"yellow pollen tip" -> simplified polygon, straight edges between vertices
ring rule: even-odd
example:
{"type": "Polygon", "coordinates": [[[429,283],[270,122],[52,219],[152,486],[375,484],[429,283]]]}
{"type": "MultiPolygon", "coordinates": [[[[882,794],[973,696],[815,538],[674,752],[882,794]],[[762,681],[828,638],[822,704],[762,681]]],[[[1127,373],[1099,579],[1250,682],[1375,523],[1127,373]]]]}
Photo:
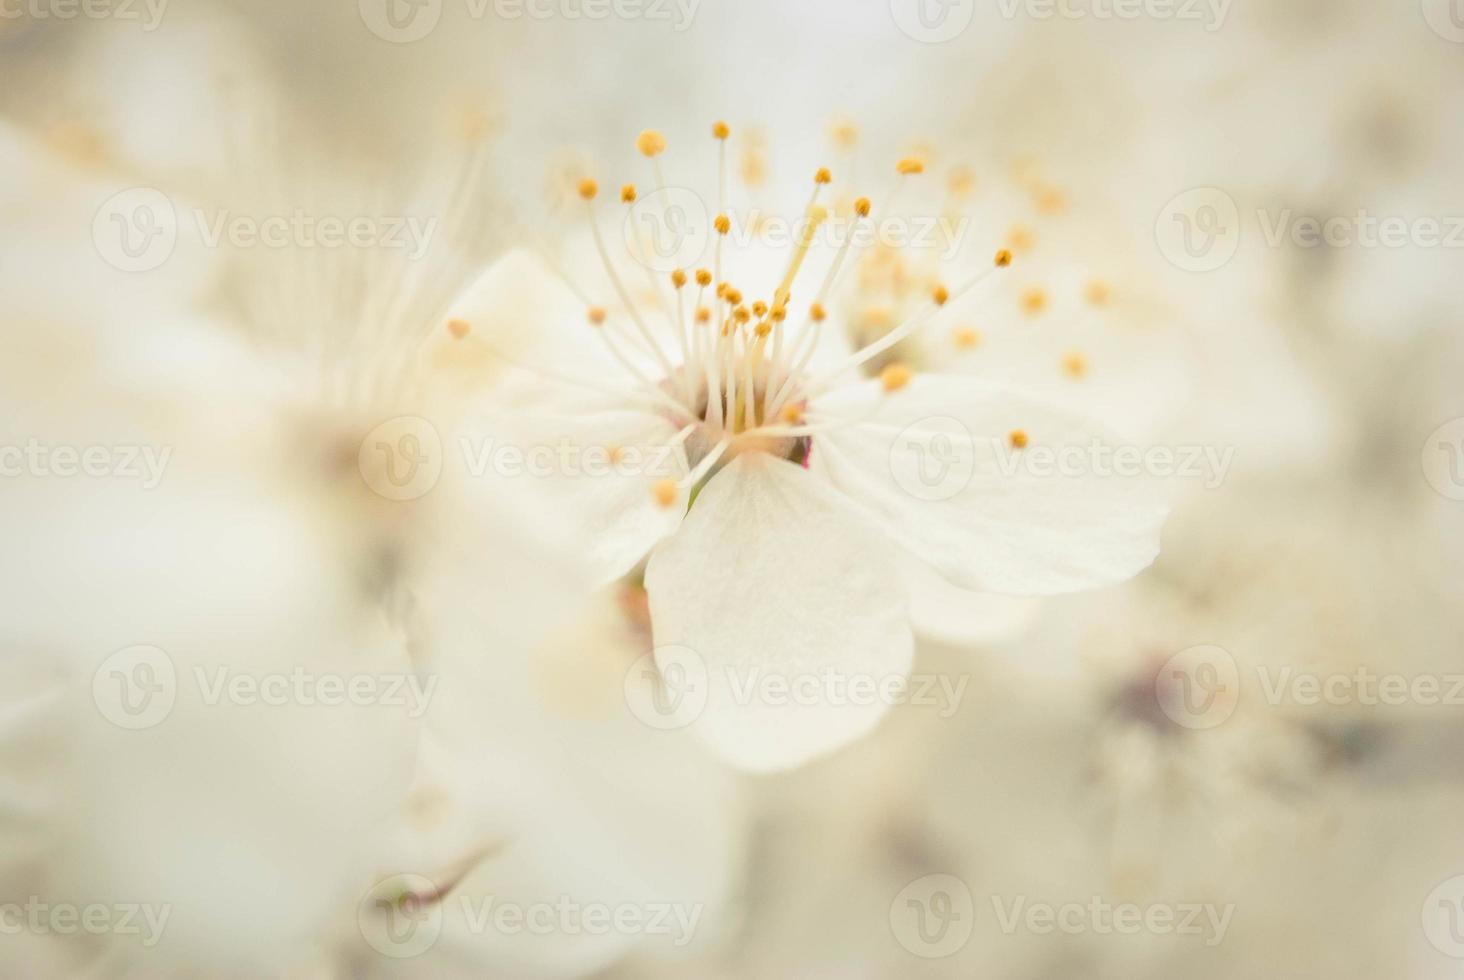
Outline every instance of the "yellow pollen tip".
{"type": "Polygon", "coordinates": [[[932,291],[932,299],[937,305],[942,306],[949,300],[949,293],[947,288],[943,285],[937,284],[932,291]]]}
{"type": "Polygon", "coordinates": [[[738,306],[734,311],[734,318],[738,324],[745,324],[751,320],[751,313],[746,307],[738,306]]]}
{"type": "Polygon", "coordinates": [[[626,184],[621,188],[620,195],[621,202],[632,203],[637,199],[637,192],[634,184],[626,184]]]}
{"type": "Polygon", "coordinates": [[[581,198],[588,201],[594,199],[598,192],[598,185],[593,179],[585,178],[578,183],[578,193],[581,198]]]}
{"type": "Polygon", "coordinates": [[[1029,314],[1036,314],[1041,312],[1047,307],[1047,296],[1045,291],[1039,287],[1033,287],[1024,292],[1021,299],[1023,309],[1029,314]]]}
{"type": "Polygon", "coordinates": [[[903,175],[917,175],[923,173],[924,169],[924,164],[922,160],[913,157],[909,157],[900,160],[896,166],[897,173],[903,175]]]}
{"type": "Polygon", "coordinates": [[[653,487],[653,494],[657,504],[664,508],[669,508],[674,505],[678,497],[678,489],[675,481],[670,478],[663,478],[655,483],[653,487]]]}
{"type": "Polygon", "coordinates": [[[893,363],[886,366],[880,373],[880,378],[884,391],[890,393],[900,390],[908,384],[913,376],[912,371],[902,363],[893,363]]]}
{"type": "Polygon", "coordinates": [[[1073,379],[1082,379],[1088,372],[1089,364],[1085,356],[1077,352],[1069,352],[1062,357],[1062,366],[1065,373],[1073,379]]]}
{"type": "Polygon", "coordinates": [[[817,322],[821,322],[825,320],[827,315],[823,306],[818,303],[813,303],[810,308],[810,316],[813,321],[817,322]]]}
{"type": "Polygon", "coordinates": [[[723,121],[716,121],[712,127],[712,133],[714,137],[719,140],[726,140],[730,134],[730,129],[727,123],[723,121]]]}
{"type": "Polygon", "coordinates": [[[817,185],[826,185],[832,182],[832,176],[830,170],[827,168],[819,168],[815,174],[814,180],[817,185]]]}
{"type": "Polygon", "coordinates": [[[790,404],[783,407],[780,413],[781,420],[789,424],[796,424],[802,421],[803,417],[803,410],[800,405],[790,404]]]}
{"type": "Polygon", "coordinates": [[[770,316],[773,321],[779,323],[783,322],[786,318],[786,307],[781,305],[771,311],[770,316]]]}
{"type": "Polygon", "coordinates": [[[618,464],[625,458],[625,451],[623,447],[614,444],[606,445],[607,456],[609,461],[613,466],[618,464]]]}
{"type": "Polygon", "coordinates": [[[1020,449],[1025,448],[1029,443],[1029,438],[1026,432],[1021,429],[1014,429],[1008,435],[1008,442],[1013,448],[1020,449]]]}
{"type": "Polygon", "coordinates": [[[687,274],[682,270],[678,269],[671,272],[671,280],[675,288],[680,289],[687,283],[687,274]]]}
{"type": "Polygon", "coordinates": [[[758,337],[766,337],[771,333],[772,327],[770,323],[764,320],[757,325],[755,332],[758,337]]]}
{"type": "Polygon", "coordinates": [[[981,336],[976,329],[968,327],[956,329],[953,335],[953,342],[958,349],[967,350],[976,348],[980,344],[981,336]]]}
{"type": "Polygon", "coordinates": [[[967,197],[974,191],[976,184],[976,178],[974,172],[968,167],[958,167],[951,172],[948,185],[951,194],[959,199],[967,197]]]}
{"type": "Polygon", "coordinates": [[[710,285],[712,279],[712,275],[710,271],[705,269],[698,269],[695,275],[696,281],[701,288],[710,285]]]}
{"type": "Polygon", "coordinates": [[[871,209],[871,203],[869,198],[865,197],[860,197],[854,203],[854,212],[860,217],[867,217],[871,209]]]}
{"type": "Polygon", "coordinates": [[[1104,305],[1111,299],[1111,287],[1102,280],[1095,279],[1088,283],[1085,290],[1085,297],[1091,305],[1104,305]]]}
{"type": "Polygon", "coordinates": [[[1014,226],[1008,231],[1007,242],[1012,249],[1019,251],[1026,251],[1032,247],[1034,240],[1034,235],[1029,227],[1019,224],[1014,226]]]}
{"type": "Polygon", "coordinates": [[[714,221],[714,226],[718,234],[725,235],[730,231],[730,220],[726,214],[718,214],[714,221]]]}
{"type": "Polygon", "coordinates": [[[605,321],[606,317],[606,310],[602,307],[590,307],[587,312],[587,317],[590,323],[596,326],[602,325],[605,321]]]}
{"type": "Polygon", "coordinates": [[[466,320],[458,318],[453,318],[448,320],[447,325],[449,331],[454,338],[460,340],[467,336],[471,329],[470,323],[466,320]]]}
{"type": "Polygon", "coordinates": [[[1006,249],[1001,249],[995,253],[994,263],[998,267],[1007,267],[1011,265],[1012,259],[1012,254],[1010,250],[1006,249]]]}
{"type": "Polygon", "coordinates": [[[742,295],[739,290],[729,286],[724,297],[728,303],[734,306],[738,306],[742,300],[742,295]]]}
{"type": "Polygon", "coordinates": [[[702,306],[697,309],[695,316],[696,323],[706,323],[710,321],[711,313],[709,308],[702,306]]]}
{"type": "Polygon", "coordinates": [[[768,307],[766,303],[762,301],[755,301],[752,307],[753,314],[760,318],[764,317],[768,311],[768,307]]]}
{"type": "Polygon", "coordinates": [[[664,151],[667,145],[665,137],[658,130],[648,129],[641,132],[636,138],[636,147],[645,157],[653,157],[664,151]]]}

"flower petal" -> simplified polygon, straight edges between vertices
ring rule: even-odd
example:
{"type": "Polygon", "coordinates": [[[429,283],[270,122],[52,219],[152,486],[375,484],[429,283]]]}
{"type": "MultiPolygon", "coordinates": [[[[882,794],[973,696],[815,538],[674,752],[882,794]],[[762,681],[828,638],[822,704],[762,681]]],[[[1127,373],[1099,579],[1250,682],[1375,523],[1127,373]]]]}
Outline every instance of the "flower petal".
{"type": "Polygon", "coordinates": [[[903,587],[892,561],[893,550],[862,515],[814,475],[792,464],[755,452],[737,457],[703,489],[680,531],[654,551],[645,575],[662,674],[672,667],[686,680],[685,694],[704,697],[694,729],[730,762],[752,770],[789,768],[834,749],[872,729],[902,690],[914,654],[903,587]]]}
{"type": "Polygon", "coordinates": [[[1017,394],[953,377],[927,375],[888,395],[874,381],[835,393],[819,403],[819,410],[862,420],[814,437],[811,466],[872,512],[904,546],[962,588],[1013,595],[1057,594],[1114,583],[1131,577],[1152,562],[1159,550],[1159,531],[1168,510],[1154,480],[1115,469],[1114,444],[1085,421],[1017,394]]]}
{"type": "Polygon", "coordinates": [[[919,637],[958,646],[990,645],[1016,639],[1029,629],[1042,603],[1040,599],[1003,595],[967,590],[952,584],[926,563],[908,554],[902,556],[901,569],[909,593],[911,620],[919,637]]]}

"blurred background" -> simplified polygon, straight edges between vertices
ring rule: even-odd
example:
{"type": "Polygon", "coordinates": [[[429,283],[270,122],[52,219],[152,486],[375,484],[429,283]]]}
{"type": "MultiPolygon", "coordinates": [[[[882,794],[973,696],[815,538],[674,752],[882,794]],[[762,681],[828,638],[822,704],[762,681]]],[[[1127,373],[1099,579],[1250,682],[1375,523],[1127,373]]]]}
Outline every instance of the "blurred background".
{"type": "MultiPolygon", "coordinates": [[[[1464,267],[1464,4],[1439,0],[0,0],[0,301],[5,445],[170,445],[175,457],[159,490],[6,471],[0,714],[0,973],[7,977],[522,977],[1440,978],[1464,975],[1464,326],[1459,284],[1464,267]],[[749,774],[626,711],[627,676],[649,642],[634,582],[608,594],[573,588],[575,543],[535,516],[533,488],[480,520],[453,487],[408,510],[384,510],[355,474],[361,401],[325,366],[320,400],[247,365],[277,345],[343,364],[373,345],[369,285],[319,258],[210,240],[211,217],[357,207],[438,222],[424,317],[514,246],[575,254],[574,182],[647,180],[633,138],[648,126],[667,134],[670,179],[711,186],[713,121],[730,123],[736,193],[795,208],[820,164],[853,193],[885,194],[897,158],[919,157],[929,184],[911,204],[965,217],[973,255],[1014,246],[1019,279],[958,313],[986,341],[925,349],[921,367],[1058,387],[1057,359],[1086,386],[1061,395],[1195,465],[1169,480],[1173,509],[1157,565],[1121,587],[979,610],[983,628],[921,638],[911,693],[865,738],[788,773],[749,774]],[[457,634],[492,649],[443,668],[428,739],[413,712],[206,711],[181,699],[168,725],[138,733],[96,717],[98,663],[130,644],[158,643],[182,671],[251,659],[288,672],[304,658],[395,657],[457,634]],[[125,236],[152,194],[180,217],[159,262],[125,236]],[[487,917],[496,901],[521,915],[546,910],[543,930],[487,917]]],[[[853,329],[876,329],[901,288],[869,266],[847,308],[853,329]]],[[[503,366],[484,352],[442,374],[431,407],[498,380],[503,366]]],[[[918,255],[895,278],[928,275],[918,255]]]]}

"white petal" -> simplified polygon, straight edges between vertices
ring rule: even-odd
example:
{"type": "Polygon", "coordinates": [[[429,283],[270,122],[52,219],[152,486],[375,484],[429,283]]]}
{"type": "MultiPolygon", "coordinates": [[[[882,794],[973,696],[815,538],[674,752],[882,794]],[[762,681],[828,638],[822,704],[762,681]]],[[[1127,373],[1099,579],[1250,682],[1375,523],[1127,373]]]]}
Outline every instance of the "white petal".
{"type": "Polygon", "coordinates": [[[872,729],[902,689],[914,653],[903,586],[893,565],[894,550],[860,514],[814,475],[793,464],[755,453],[739,456],[703,489],[680,531],[653,553],[646,575],[660,667],[692,674],[686,693],[698,698],[697,681],[706,677],[695,730],[732,763],[757,771],[787,768],[834,749],[872,729]]]}
{"type": "Polygon", "coordinates": [[[631,410],[612,410],[581,416],[494,416],[484,419],[463,444],[469,473],[486,478],[486,486],[505,479],[526,488],[532,497],[539,498],[573,540],[594,582],[607,583],[629,572],[657,542],[677,529],[685,512],[684,495],[668,507],[656,501],[655,484],[664,479],[678,480],[688,472],[684,451],[668,444],[678,431],[671,422],[655,414],[631,410]],[[618,462],[611,463],[611,452],[619,450],[618,462]]]}
{"type": "Polygon", "coordinates": [[[901,570],[909,592],[911,617],[916,633],[924,638],[959,646],[995,644],[1014,639],[1025,633],[1032,623],[1043,600],[965,590],[953,585],[927,564],[907,554],[901,562],[901,570]]]}
{"type": "Polygon", "coordinates": [[[962,588],[1013,595],[1057,594],[1119,582],[1148,566],[1159,552],[1159,531],[1167,511],[1153,479],[1106,474],[1092,446],[1112,448],[1115,444],[1082,420],[1016,394],[958,378],[925,375],[893,394],[884,394],[877,381],[859,385],[821,400],[818,409],[863,420],[814,437],[811,466],[870,510],[900,543],[962,588]],[[1010,433],[1024,431],[1030,444],[1019,452],[1009,448],[1010,433]],[[1053,453],[1050,467],[1041,461],[1053,453]]]}

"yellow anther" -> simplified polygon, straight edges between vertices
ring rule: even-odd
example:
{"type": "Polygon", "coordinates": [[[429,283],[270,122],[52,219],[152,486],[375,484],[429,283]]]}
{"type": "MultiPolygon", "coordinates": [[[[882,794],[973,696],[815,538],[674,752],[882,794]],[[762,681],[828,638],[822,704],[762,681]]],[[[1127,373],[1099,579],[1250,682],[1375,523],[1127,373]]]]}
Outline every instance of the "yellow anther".
{"type": "Polygon", "coordinates": [[[766,337],[771,333],[772,327],[768,321],[765,320],[756,325],[755,332],[758,337],[766,337]]]}
{"type": "Polygon", "coordinates": [[[1007,244],[1015,251],[1028,251],[1034,243],[1034,236],[1032,230],[1024,225],[1016,224],[1007,233],[1007,244]]]}
{"type": "Polygon", "coordinates": [[[973,349],[980,345],[981,337],[979,331],[970,327],[963,327],[955,330],[953,334],[953,343],[958,349],[967,350],[973,349]]]}
{"type": "Polygon", "coordinates": [[[860,197],[854,203],[854,213],[860,217],[867,217],[871,209],[871,203],[869,198],[865,197],[860,197]]]}
{"type": "Polygon", "coordinates": [[[932,300],[939,306],[943,306],[949,299],[949,291],[943,284],[937,284],[932,291],[932,300]]]}
{"type": "Polygon", "coordinates": [[[625,451],[623,447],[614,444],[606,445],[606,449],[609,462],[613,465],[619,464],[625,458],[625,451]]]}
{"type": "Polygon", "coordinates": [[[1035,190],[1034,195],[1035,204],[1040,213],[1048,215],[1058,214],[1065,210],[1067,203],[1066,194],[1059,188],[1048,186],[1042,186],[1035,190]]]}
{"type": "Polygon", "coordinates": [[[1042,312],[1047,307],[1047,294],[1041,287],[1033,287],[1024,291],[1021,298],[1022,307],[1026,313],[1034,315],[1042,312]]]}
{"type": "Polygon", "coordinates": [[[832,179],[831,173],[828,168],[819,168],[815,174],[814,180],[816,184],[825,185],[831,183],[832,179]]]}
{"type": "Polygon", "coordinates": [[[1001,249],[996,252],[994,262],[997,267],[1006,267],[1011,265],[1012,261],[1012,253],[1007,249],[1001,249]]]}
{"type": "Polygon", "coordinates": [[[1088,302],[1094,305],[1106,305],[1111,297],[1111,287],[1104,281],[1097,278],[1087,283],[1085,290],[1085,295],[1088,302]]]}
{"type": "Polygon", "coordinates": [[[671,280],[675,288],[680,289],[687,283],[687,274],[682,270],[678,269],[671,272],[671,280]]]}
{"type": "Polygon", "coordinates": [[[719,140],[726,140],[730,134],[730,129],[727,123],[723,121],[716,121],[712,127],[712,133],[714,137],[719,140]]]}
{"type": "Polygon", "coordinates": [[[745,306],[737,306],[733,312],[734,319],[740,324],[745,324],[751,320],[751,313],[745,306]]]}
{"type": "Polygon", "coordinates": [[[605,322],[606,316],[606,310],[602,307],[595,306],[588,308],[587,315],[589,321],[592,325],[599,326],[605,322]]]}
{"type": "Polygon", "coordinates": [[[620,197],[621,201],[625,203],[633,203],[637,197],[637,192],[634,184],[626,184],[621,188],[620,197]]]}
{"type": "Polygon", "coordinates": [[[453,318],[448,320],[447,325],[449,331],[454,338],[460,340],[467,336],[471,328],[470,323],[466,320],[459,318],[453,318]]]}
{"type": "Polygon", "coordinates": [[[754,315],[760,318],[764,317],[768,311],[768,307],[766,303],[762,301],[754,301],[752,308],[754,315]]]}
{"type": "Polygon", "coordinates": [[[1008,442],[1013,448],[1020,449],[1025,448],[1029,442],[1029,438],[1026,432],[1021,429],[1014,429],[1008,435],[1008,442]]]}
{"type": "Polygon", "coordinates": [[[578,184],[578,193],[581,198],[588,201],[594,199],[598,191],[598,185],[592,178],[582,178],[578,184]]]}
{"type": "Polygon", "coordinates": [[[879,376],[884,390],[888,392],[894,392],[900,390],[908,384],[913,376],[912,371],[902,363],[891,363],[883,368],[879,376]]]}
{"type": "Polygon", "coordinates": [[[896,166],[897,173],[904,175],[912,175],[924,173],[924,162],[918,158],[912,157],[907,157],[899,161],[896,166]]]}
{"type": "Polygon", "coordinates": [[[1089,367],[1088,359],[1079,352],[1067,352],[1062,359],[1062,366],[1065,373],[1073,379],[1081,379],[1087,375],[1089,367]]]}
{"type": "Polygon", "coordinates": [[[717,285],[716,294],[718,298],[725,298],[728,291],[731,288],[729,283],[723,281],[717,285]]]}
{"type": "Polygon", "coordinates": [[[701,287],[709,286],[712,280],[712,275],[710,271],[705,269],[698,269],[695,274],[697,284],[701,287]]]}
{"type": "Polygon", "coordinates": [[[710,321],[711,316],[711,312],[709,308],[703,306],[698,308],[695,314],[695,320],[699,323],[706,323],[710,321]]]}
{"type": "Polygon", "coordinates": [[[726,235],[730,230],[730,220],[726,214],[720,214],[715,217],[714,224],[715,230],[722,235],[726,235]]]}
{"type": "Polygon", "coordinates": [[[786,318],[786,306],[780,305],[771,310],[770,315],[771,320],[777,323],[783,322],[786,318]]]}
{"type": "Polygon", "coordinates": [[[848,120],[841,120],[836,122],[831,126],[830,135],[836,145],[845,150],[852,150],[858,143],[858,131],[856,126],[848,120]]]}
{"type": "Polygon", "coordinates": [[[676,482],[670,478],[663,478],[655,483],[653,487],[654,500],[663,508],[669,508],[676,503],[678,496],[678,490],[676,482]]]}
{"type": "Polygon", "coordinates": [[[666,149],[666,139],[658,130],[648,129],[642,131],[636,138],[636,148],[647,157],[654,157],[666,149]]]}
{"type": "Polygon", "coordinates": [[[813,321],[817,322],[821,322],[825,320],[827,315],[823,306],[819,303],[813,303],[810,308],[810,316],[813,321]]]}
{"type": "Polygon", "coordinates": [[[740,291],[730,286],[728,286],[724,297],[729,304],[736,306],[742,302],[742,295],[740,291]]]}
{"type": "Polygon", "coordinates": [[[803,409],[801,405],[795,404],[788,404],[780,411],[780,416],[783,421],[789,424],[797,424],[803,420],[803,409]]]}
{"type": "Polygon", "coordinates": [[[949,178],[949,189],[952,195],[958,198],[968,197],[974,191],[976,184],[976,177],[971,168],[962,166],[953,169],[949,178]]]}

